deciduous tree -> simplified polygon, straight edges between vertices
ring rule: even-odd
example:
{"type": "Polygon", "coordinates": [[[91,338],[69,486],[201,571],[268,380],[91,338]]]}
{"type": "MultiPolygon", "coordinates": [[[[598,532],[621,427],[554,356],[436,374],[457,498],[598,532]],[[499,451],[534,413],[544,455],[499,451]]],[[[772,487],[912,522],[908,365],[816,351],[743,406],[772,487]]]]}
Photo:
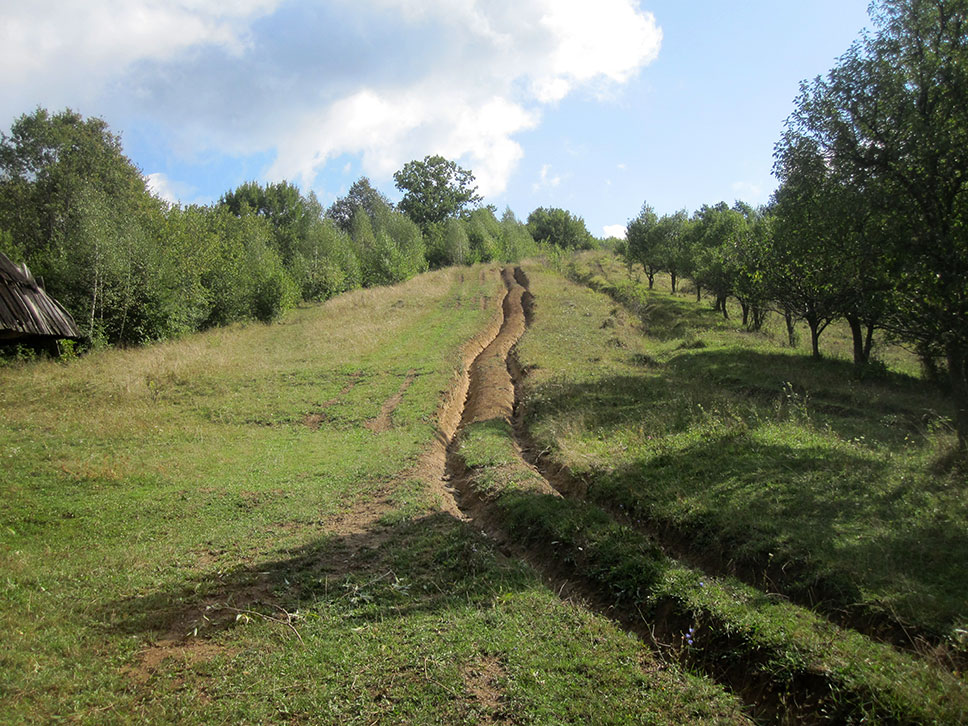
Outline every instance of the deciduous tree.
{"type": "Polygon", "coordinates": [[[470,207],[481,201],[482,197],[478,195],[473,173],[460,167],[457,163],[438,155],[426,156],[423,161],[410,161],[394,174],[395,186],[405,194],[398,205],[425,232],[430,225],[438,224],[451,217],[457,216],[470,207]]]}

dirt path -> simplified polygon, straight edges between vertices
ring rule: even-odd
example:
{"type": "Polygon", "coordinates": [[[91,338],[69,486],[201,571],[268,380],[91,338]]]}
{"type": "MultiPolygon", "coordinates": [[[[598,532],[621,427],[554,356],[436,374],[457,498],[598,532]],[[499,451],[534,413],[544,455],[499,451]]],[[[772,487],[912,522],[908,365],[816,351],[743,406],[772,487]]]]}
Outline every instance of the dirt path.
{"type": "Polygon", "coordinates": [[[504,268],[502,275],[507,291],[502,302],[503,321],[496,336],[474,361],[469,369],[470,383],[461,422],[462,426],[497,418],[501,418],[510,421],[514,409],[515,392],[508,366],[508,355],[511,349],[525,331],[526,323],[524,300],[527,291],[517,280],[511,268],[504,268]]]}
{"type": "Polygon", "coordinates": [[[411,369],[407,373],[403,382],[398,390],[395,394],[385,401],[378,416],[366,422],[365,427],[376,433],[380,433],[389,430],[392,426],[391,416],[402,400],[404,395],[411,385],[416,377],[416,371],[411,369]]]}
{"type": "MultiPolygon", "coordinates": [[[[498,543],[505,554],[523,559],[541,572],[550,587],[564,599],[572,599],[610,619],[666,658],[689,665],[688,658],[669,645],[663,646],[657,637],[672,642],[689,625],[672,615],[659,617],[655,622],[644,622],[640,614],[622,609],[606,599],[579,571],[558,561],[557,554],[542,546],[524,545],[508,540],[502,528],[502,517],[495,502],[482,500],[472,488],[462,459],[457,451],[457,434],[461,428],[499,418],[511,424],[517,458],[537,475],[529,483],[529,491],[558,497],[571,495],[581,499],[581,493],[569,489],[555,473],[538,469],[521,450],[524,433],[514,415],[516,394],[515,385],[521,374],[511,350],[523,334],[531,317],[534,301],[527,289],[528,279],[520,268],[504,268],[502,277],[507,291],[501,303],[502,317],[499,330],[474,359],[462,380],[466,385],[466,400],[459,417],[460,425],[447,432],[445,478],[452,486],[442,486],[446,510],[484,531],[498,543]]],[[[730,688],[759,719],[770,722],[822,722],[812,683],[796,683],[793,696],[772,692],[773,685],[767,677],[757,674],[752,663],[729,672],[714,667],[704,668],[708,676],[730,688]]]]}
{"type": "MultiPolygon", "coordinates": [[[[467,366],[465,397],[458,424],[447,438],[444,480],[452,484],[443,488],[447,500],[445,508],[452,513],[457,512],[462,519],[474,521],[477,526],[499,539],[503,539],[498,518],[489,506],[480,500],[472,490],[466,478],[463,461],[456,451],[456,434],[462,428],[473,424],[497,419],[512,422],[516,393],[509,366],[509,353],[525,331],[530,303],[530,294],[521,282],[527,282],[521,269],[506,267],[501,272],[506,291],[501,302],[501,315],[499,329],[467,366]]],[[[541,493],[559,496],[557,491],[539,475],[534,480],[542,482],[541,493]]],[[[522,463],[526,462],[517,451],[522,463]]]]}

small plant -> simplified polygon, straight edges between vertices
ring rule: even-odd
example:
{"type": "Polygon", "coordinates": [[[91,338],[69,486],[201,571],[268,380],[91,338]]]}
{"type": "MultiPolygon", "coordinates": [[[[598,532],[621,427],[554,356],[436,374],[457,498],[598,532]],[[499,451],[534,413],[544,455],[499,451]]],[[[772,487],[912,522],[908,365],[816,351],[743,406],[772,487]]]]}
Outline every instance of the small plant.
{"type": "Polygon", "coordinates": [[[59,358],[61,362],[68,363],[77,360],[79,357],[77,340],[65,339],[58,342],[59,358]]]}
{"type": "Polygon", "coordinates": [[[801,423],[807,423],[809,419],[808,405],[809,397],[807,393],[798,391],[792,382],[786,380],[782,386],[782,398],[780,404],[780,409],[784,411],[791,420],[801,423]]]}

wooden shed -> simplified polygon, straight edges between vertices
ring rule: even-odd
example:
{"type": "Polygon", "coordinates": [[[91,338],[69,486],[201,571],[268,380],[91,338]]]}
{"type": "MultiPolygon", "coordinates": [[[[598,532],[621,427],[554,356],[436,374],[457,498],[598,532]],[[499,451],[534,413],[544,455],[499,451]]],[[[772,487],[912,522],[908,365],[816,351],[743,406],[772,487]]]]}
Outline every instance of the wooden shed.
{"type": "Polygon", "coordinates": [[[82,339],[73,317],[55,300],[49,297],[25,265],[16,265],[0,251],[0,345],[22,343],[30,345],[51,345],[59,339],[82,339]]]}

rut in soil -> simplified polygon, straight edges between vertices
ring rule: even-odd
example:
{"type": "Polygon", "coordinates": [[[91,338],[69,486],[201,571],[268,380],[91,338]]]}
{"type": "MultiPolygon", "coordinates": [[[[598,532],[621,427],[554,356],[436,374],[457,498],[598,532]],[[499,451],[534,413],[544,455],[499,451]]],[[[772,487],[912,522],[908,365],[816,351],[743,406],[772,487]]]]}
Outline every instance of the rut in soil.
{"type": "MultiPolygon", "coordinates": [[[[682,661],[676,648],[662,645],[658,639],[674,639],[683,626],[674,615],[647,623],[638,613],[626,610],[610,602],[573,567],[557,561],[553,553],[539,546],[528,546],[512,541],[503,529],[500,512],[492,501],[485,501],[474,492],[463,460],[457,450],[462,429],[476,423],[499,419],[509,422],[513,431],[515,452],[521,463],[536,473],[537,494],[582,499],[580,492],[572,491],[551,472],[544,471],[539,462],[532,463],[522,450],[527,438],[515,416],[516,386],[522,376],[512,352],[531,319],[534,301],[528,289],[527,275],[520,269],[507,267],[501,273],[506,289],[501,306],[503,314],[499,329],[467,368],[463,383],[466,396],[458,421],[443,437],[446,448],[444,479],[452,486],[444,486],[445,509],[482,530],[498,544],[504,553],[525,560],[541,572],[553,589],[562,597],[579,599],[585,606],[611,619],[667,660],[682,661]]],[[[698,666],[711,678],[730,688],[744,703],[757,721],[783,723],[822,723],[827,721],[818,705],[826,684],[805,677],[787,685],[790,690],[784,696],[774,693],[774,684],[757,672],[756,663],[750,662],[744,666],[734,662],[728,671],[698,666]]],[[[482,345],[489,335],[477,342],[482,345]]],[[[456,421],[455,405],[452,410],[456,421]]]]}

